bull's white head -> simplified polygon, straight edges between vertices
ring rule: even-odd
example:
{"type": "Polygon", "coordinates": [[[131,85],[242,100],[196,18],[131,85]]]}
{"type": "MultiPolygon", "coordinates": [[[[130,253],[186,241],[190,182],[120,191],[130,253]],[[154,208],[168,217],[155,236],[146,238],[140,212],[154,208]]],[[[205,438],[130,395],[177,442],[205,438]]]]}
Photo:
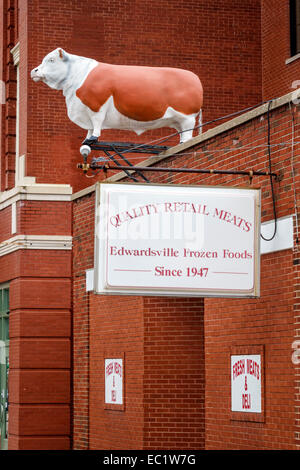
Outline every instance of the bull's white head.
{"type": "Polygon", "coordinates": [[[42,62],[38,67],[34,68],[31,72],[31,77],[35,82],[42,81],[50,87],[54,89],[61,90],[68,76],[69,68],[69,59],[68,54],[62,48],[58,48],[45,56],[42,62]]]}

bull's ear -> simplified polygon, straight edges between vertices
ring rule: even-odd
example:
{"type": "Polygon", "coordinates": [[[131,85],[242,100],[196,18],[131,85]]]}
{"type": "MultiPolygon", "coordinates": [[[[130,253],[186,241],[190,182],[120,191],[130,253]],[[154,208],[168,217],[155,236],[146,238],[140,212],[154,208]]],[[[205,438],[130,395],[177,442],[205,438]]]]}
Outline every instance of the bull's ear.
{"type": "Polygon", "coordinates": [[[57,51],[59,52],[59,56],[62,60],[66,60],[67,58],[66,52],[62,49],[61,48],[57,51]]]}

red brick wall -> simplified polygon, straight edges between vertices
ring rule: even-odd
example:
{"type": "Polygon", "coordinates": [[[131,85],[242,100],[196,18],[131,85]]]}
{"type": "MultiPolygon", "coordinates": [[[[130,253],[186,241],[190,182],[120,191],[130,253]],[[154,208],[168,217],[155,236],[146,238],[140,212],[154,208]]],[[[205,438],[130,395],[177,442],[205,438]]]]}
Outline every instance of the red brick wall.
{"type": "MultiPolygon", "coordinates": [[[[206,449],[250,449],[295,448],[294,410],[295,402],[294,374],[296,369],[291,360],[292,346],[297,320],[294,311],[295,296],[293,254],[290,250],[261,256],[261,297],[256,300],[240,300],[236,301],[205,299],[205,346],[206,368],[206,449]],[[263,345],[265,349],[265,423],[231,421],[229,397],[230,389],[230,379],[228,367],[229,349],[233,345],[241,346],[263,345]]],[[[250,123],[214,140],[211,144],[205,143],[205,152],[201,152],[193,164],[198,167],[225,169],[268,169],[266,142],[266,120],[257,119],[250,123]],[[238,148],[234,151],[226,151],[225,147],[234,148],[233,139],[239,138],[238,148]],[[224,152],[220,159],[220,153],[213,150],[224,148],[224,152]]],[[[293,185],[290,146],[286,144],[278,148],[276,144],[290,141],[292,131],[292,116],[288,106],[272,113],[271,122],[272,168],[275,172],[283,171],[284,177],[280,183],[275,183],[275,192],[278,217],[294,213],[293,185]]],[[[262,189],[262,221],[273,219],[269,180],[265,178],[256,178],[253,183],[262,189]]],[[[247,183],[246,179],[209,177],[200,179],[202,184],[222,182],[237,185],[247,183]]],[[[299,116],[296,115],[296,136],[299,131],[299,116]]],[[[299,191],[300,180],[297,176],[295,189],[299,191]]],[[[300,150],[295,147],[295,161],[300,150]]]]}
{"type": "Polygon", "coordinates": [[[206,449],[239,449],[248,450],[295,449],[294,380],[295,368],[291,359],[294,330],[293,293],[293,254],[291,250],[263,256],[261,262],[261,296],[259,300],[229,301],[205,300],[206,361],[206,449]],[[251,422],[248,415],[246,421],[233,421],[230,415],[230,389],[229,358],[232,345],[249,346],[249,354],[253,354],[253,346],[262,345],[265,351],[264,358],[265,368],[263,377],[265,390],[263,397],[265,402],[264,422],[251,422]]]}
{"type": "MultiPolygon", "coordinates": [[[[299,373],[299,366],[292,361],[293,341],[299,338],[299,302],[299,288],[298,277],[299,249],[296,243],[294,249],[261,255],[261,294],[259,299],[205,299],[204,306],[205,353],[205,449],[295,449],[299,442],[299,418],[297,410],[299,406],[299,383],[295,374],[299,373]],[[262,347],[264,351],[264,414],[258,422],[246,420],[238,421],[232,420],[230,401],[230,351],[233,346],[252,348],[262,347]]],[[[180,154],[157,164],[166,166],[229,170],[268,170],[267,133],[267,118],[264,115],[220,135],[180,154]]],[[[295,213],[294,189],[298,195],[300,183],[298,172],[299,147],[297,143],[299,132],[299,112],[287,105],[271,112],[270,121],[272,170],[277,173],[283,172],[283,179],[275,184],[277,217],[283,217],[295,213]],[[291,108],[295,113],[295,180],[293,174],[291,149],[292,119],[291,108]]],[[[175,324],[180,315],[177,309],[171,309],[169,303],[161,300],[160,311],[158,298],[149,301],[145,298],[145,323],[153,324],[153,333],[145,329],[145,347],[149,341],[149,348],[145,349],[145,365],[148,357],[148,377],[145,373],[145,391],[153,373],[154,385],[159,391],[164,386],[155,381],[155,357],[162,357],[153,340],[161,340],[163,345],[168,336],[166,317],[175,324]]],[[[184,445],[180,441],[181,435],[168,433],[168,415],[163,421],[159,407],[165,406],[163,393],[151,398],[145,429],[145,445],[157,444],[162,436],[170,438],[169,445],[184,445]]],[[[152,183],[162,182],[188,184],[249,186],[249,178],[234,176],[171,174],[147,172],[148,177],[152,183]]],[[[253,186],[261,188],[262,196],[262,222],[273,219],[272,202],[269,177],[254,177],[253,186]]],[[[200,322],[198,340],[195,344],[197,357],[201,357],[201,326],[200,322]]],[[[174,369],[174,378],[180,388],[180,378],[174,369]]],[[[190,353],[190,349],[183,344],[182,351],[190,353]]],[[[193,318],[192,310],[188,309],[187,318],[193,318]]],[[[195,427],[193,432],[201,434],[201,430],[195,427]]],[[[201,382],[201,371],[196,383],[201,382]]],[[[189,337],[193,343],[193,336],[191,331],[189,337]]],[[[200,303],[195,310],[201,311],[200,303]]],[[[199,449],[199,438],[196,443],[199,449]]]]}
{"type": "Polygon", "coordinates": [[[56,201],[55,203],[46,201],[28,201],[25,203],[21,200],[17,205],[17,216],[18,220],[17,233],[35,235],[66,235],[70,230],[70,208],[64,201],[56,201]]]}
{"type": "MultiPolygon", "coordinates": [[[[61,260],[61,253],[50,250],[34,250],[30,257],[26,250],[21,250],[13,254],[1,258],[1,266],[5,265],[5,258],[15,257],[17,262],[16,278],[10,281],[10,357],[9,388],[10,397],[9,410],[9,449],[70,449],[70,375],[71,357],[70,330],[71,318],[70,314],[71,300],[70,266],[71,253],[65,254],[61,260]],[[36,260],[31,265],[31,259],[36,260]],[[61,265],[64,260],[63,270],[61,265]]],[[[11,275],[11,271],[6,276],[7,280],[11,275]]]]}
{"type": "MultiPolygon", "coordinates": [[[[20,77],[22,88],[20,116],[22,124],[20,134],[20,154],[27,155],[27,175],[38,177],[36,182],[57,183],[69,183],[77,190],[90,185],[91,181],[83,177],[82,172],[76,169],[76,164],[82,160],[78,150],[86,133],[68,120],[63,95],[41,83],[37,84],[30,80],[29,71],[40,63],[45,54],[59,46],[73,53],[95,58],[104,62],[161,66],[174,66],[191,70],[198,74],[203,82],[205,93],[204,120],[208,121],[258,103],[261,99],[260,48],[260,4],[259,0],[243,2],[232,0],[223,1],[221,7],[219,1],[195,1],[191,3],[172,1],[165,5],[158,0],[150,2],[128,0],[120,1],[95,1],[91,3],[81,0],[75,3],[69,0],[38,1],[34,0],[27,2],[21,0],[19,32],[21,52],[20,77]]],[[[169,130],[150,132],[138,137],[130,132],[103,131],[103,139],[142,142],[173,132],[169,130]]]]}
{"type": "Polygon", "coordinates": [[[1,126],[1,183],[0,188],[2,191],[10,188],[14,186],[15,176],[15,146],[16,124],[16,71],[13,62],[13,58],[9,50],[17,43],[18,38],[16,25],[17,7],[15,0],[7,0],[0,3],[1,18],[0,33],[0,51],[0,78],[1,82],[0,86],[1,126]]]}
{"type": "Polygon", "coordinates": [[[74,342],[73,346],[74,382],[74,401],[73,416],[74,422],[73,449],[195,449],[204,447],[204,378],[203,299],[163,299],[155,297],[99,296],[85,290],[85,270],[94,267],[93,251],[94,229],[94,193],[74,201],[74,227],[73,290],[74,294],[73,313],[74,342]],[[119,357],[124,354],[125,392],[125,410],[106,410],[104,400],[104,358],[115,354],[119,357]]]}
{"type": "Polygon", "coordinates": [[[73,408],[72,412],[73,430],[73,445],[75,449],[88,449],[89,445],[89,404],[90,382],[89,357],[90,346],[89,341],[89,326],[90,322],[89,305],[90,294],[86,293],[85,276],[85,270],[93,268],[94,262],[93,235],[94,237],[94,192],[80,201],[74,201],[73,208],[73,256],[72,260],[73,266],[73,344],[73,408]]]}
{"type": "Polygon", "coordinates": [[[0,242],[2,242],[7,239],[10,238],[11,234],[11,207],[6,207],[2,212],[2,223],[0,226],[0,242]]]}
{"type": "Polygon", "coordinates": [[[74,297],[73,302],[73,329],[74,333],[73,350],[74,377],[73,382],[73,427],[73,449],[137,449],[142,448],[142,435],[143,418],[142,395],[143,347],[143,326],[142,299],[130,298],[101,297],[86,292],[85,275],[85,270],[94,267],[94,192],[92,194],[74,202],[73,215],[74,219],[73,284],[74,297]],[[126,369],[126,410],[122,412],[116,412],[104,409],[104,355],[106,351],[109,355],[115,352],[125,353],[126,369]]]}
{"type": "MultiPolygon", "coordinates": [[[[73,315],[73,361],[74,365],[73,430],[74,448],[202,448],[204,444],[204,366],[206,386],[205,404],[206,448],[294,448],[300,430],[294,426],[294,407],[299,405],[299,383],[294,383],[295,366],[291,362],[291,345],[297,334],[298,291],[294,286],[292,251],[262,256],[262,294],[259,300],[206,300],[203,314],[203,300],[180,299],[98,297],[85,292],[85,270],[93,267],[94,194],[74,202],[73,315]],[[249,342],[265,347],[265,423],[230,421],[228,359],[230,345],[249,346],[249,342]],[[125,354],[126,392],[126,410],[117,412],[103,409],[103,357],[112,347],[125,354]],[[196,395],[188,388],[182,392],[182,366],[187,361],[200,367],[195,375],[191,367],[187,372],[189,385],[198,387],[196,395]],[[193,345],[183,362],[182,351],[189,346],[193,345]],[[172,371],[170,355],[161,356],[172,346],[172,371]],[[170,368],[165,383],[160,377],[170,368]],[[176,408],[170,407],[170,401],[177,399],[176,408]],[[170,396],[166,392],[166,385],[170,386],[170,396]]],[[[268,98],[287,93],[298,72],[298,61],[284,65],[289,55],[287,2],[262,1],[262,23],[260,22],[260,1],[239,2],[235,0],[183,3],[169,2],[167,10],[158,0],[147,2],[129,0],[93,3],[90,10],[87,2],[19,0],[20,78],[20,154],[27,154],[27,175],[36,176],[38,183],[70,183],[76,191],[95,181],[85,178],[75,165],[81,160],[78,149],[85,134],[67,119],[63,96],[41,84],[33,84],[28,74],[50,50],[60,46],[71,52],[115,63],[179,66],[195,71],[203,81],[205,93],[204,122],[258,103],[263,97],[268,98]],[[260,34],[262,25],[262,50],[260,34]]],[[[71,293],[71,258],[69,252],[19,250],[1,258],[1,280],[11,280],[11,343],[10,448],[68,448],[70,435],[69,352],[71,293]],[[54,396],[50,398],[46,384],[53,383],[53,367],[59,379],[53,385],[54,396]],[[44,369],[40,372],[39,356],[45,358],[44,369]]],[[[197,151],[169,159],[165,164],[179,166],[231,169],[268,169],[266,146],[266,120],[256,120],[205,143],[197,151]]],[[[17,40],[15,2],[1,2],[0,47],[1,77],[6,81],[7,99],[1,115],[1,190],[13,186],[15,97],[15,75],[9,50],[17,40]]],[[[27,202],[19,214],[18,233],[40,234],[70,234],[70,215],[64,205],[27,202]]],[[[284,180],[276,185],[278,217],[294,213],[293,185],[290,146],[272,147],[273,171],[284,170],[284,180]]],[[[247,178],[146,174],[153,182],[248,185],[247,178]]],[[[272,143],[282,143],[291,137],[291,114],[286,107],[272,113],[272,143]]],[[[262,188],[262,220],[273,218],[269,178],[257,178],[254,183],[262,188]]],[[[148,133],[138,138],[134,135],[108,131],[102,134],[105,139],[144,142],[169,131],[148,133]]],[[[8,225],[0,230],[3,239],[9,235],[8,225]]],[[[3,211],[6,223],[10,223],[9,209],[3,211]]]]}
{"type": "Polygon", "coordinates": [[[288,64],[285,61],[291,57],[290,46],[290,25],[289,0],[284,0],[280,1],[274,0],[262,0],[261,27],[262,35],[261,39],[262,43],[262,87],[263,99],[268,99],[275,98],[290,92],[295,88],[299,88],[299,83],[293,85],[294,82],[299,80],[300,70],[300,58],[288,64]]]}
{"type": "MultiPolygon", "coordinates": [[[[8,448],[12,449],[69,449],[70,447],[71,357],[71,250],[57,250],[19,249],[0,257],[0,283],[9,281],[10,295],[10,326],[9,330],[10,346],[9,359],[10,363],[9,378],[9,431],[8,448]]],[[[17,229],[19,234],[36,235],[71,235],[71,207],[69,202],[49,201],[17,201],[17,229]]],[[[1,241],[11,238],[11,206],[0,210],[1,241]]]]}
{"type": "Polygon", "coordinates": [[[95,450],[100,449],[143,449],[144,408],[143,397],[144,345],[143,338],[143,299],[136,297],[106,297],[91,295],[90,300],[90,410],[89,414],[90,448],[95,450]],[[104,358],[121,357],[124,355],[124,367],[125,385],[124,393],[125,407],[124,411],[105,409],[104,396],[104,358]]]}
{"type": "MultiPolygon", "coordinates": [[[[0,39],[1,43],[0,52],[0,79],[4,82],[6,75],[6,16],[4,13],[4,0],[1,0],[0,5],[1,10],[0,23],[0,39]]],[[[3,190],[5,186],[5,173],[6,171],[4,154],[5,156],[5,142],[3,138],[1,140],[1,156],[4,156],[1,159],[1,190],[3,190]]],[[[5,121],[6,111],[5,107],[1,105],[0,122],[1,136],[5,136],[5,121]]]]}
{"type": "Polygon", "coordinates": [[[144,427],[144,449],[204,449],[205,443],[205,399],[204,320],[204,307],[202,298],[172,298],[144,297],[144,427]]]}

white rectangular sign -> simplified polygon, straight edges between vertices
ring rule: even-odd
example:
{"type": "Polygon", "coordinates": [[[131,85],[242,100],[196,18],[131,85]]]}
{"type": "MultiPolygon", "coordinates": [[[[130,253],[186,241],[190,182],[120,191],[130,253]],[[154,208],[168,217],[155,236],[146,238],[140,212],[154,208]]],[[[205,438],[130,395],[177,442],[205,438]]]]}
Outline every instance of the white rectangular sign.
{"type": "Polygon", "coordinates": [[[231,411],[238,412],[257,413],[261,413],[262,409],[261,390],[261,355],[233,355],[231,358],[231,411]]]}
{"type": "Polygon", "coordinates": [[[259,246],[260,224],[260,191],[256,189],[246,189],[226,187],[213,187],[139,184],[115,184],[106,183],[97,185],[95,241],[95,293],[114,294],[186,296],[255,297],[259,296],[259,246]]]}
{"type": "Polygon", "coordinates": [[[106,358],[105,361],[105,403],[115,405],[123,405],[123,359],[119,358],[106,358]]]}

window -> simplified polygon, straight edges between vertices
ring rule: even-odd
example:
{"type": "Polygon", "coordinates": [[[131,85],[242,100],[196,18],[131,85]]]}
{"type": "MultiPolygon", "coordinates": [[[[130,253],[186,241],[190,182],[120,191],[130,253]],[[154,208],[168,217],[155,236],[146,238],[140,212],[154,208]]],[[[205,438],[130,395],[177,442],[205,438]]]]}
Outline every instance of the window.
{"type": "Polygon", "coordinates": [[[290,34],[291,56],[297,55],[300,51],[300,0],[290,0],[290,34]]]}
{"type": "Polygon", "coordinates": [[[7,287],[0,287],[0,340],[4,341],[8,341],[9,337],[9,288],[7,287]]]}

